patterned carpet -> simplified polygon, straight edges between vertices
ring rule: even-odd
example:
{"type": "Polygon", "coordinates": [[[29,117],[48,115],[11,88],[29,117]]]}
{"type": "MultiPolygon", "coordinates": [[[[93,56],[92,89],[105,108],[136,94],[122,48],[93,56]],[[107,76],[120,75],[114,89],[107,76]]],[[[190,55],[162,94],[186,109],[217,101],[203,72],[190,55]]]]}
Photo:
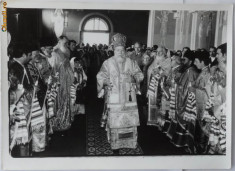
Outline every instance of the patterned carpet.
{"type": "MultiPolygon", "coordinates": [[[[96,116],[89,116],[88,114],[87,127],[87,155],[92,156],[110,156],[115,155],[111,149],[109,142],[108,144],[105,128],[102,128],[101,129],[99,120],[101,120],[96,116]]],[[[128,156],[129,155],[143,155],[143,152],[140,146],[138,145],[136,149],[120,149],[119,154],[120,155],[128,156]]]]}

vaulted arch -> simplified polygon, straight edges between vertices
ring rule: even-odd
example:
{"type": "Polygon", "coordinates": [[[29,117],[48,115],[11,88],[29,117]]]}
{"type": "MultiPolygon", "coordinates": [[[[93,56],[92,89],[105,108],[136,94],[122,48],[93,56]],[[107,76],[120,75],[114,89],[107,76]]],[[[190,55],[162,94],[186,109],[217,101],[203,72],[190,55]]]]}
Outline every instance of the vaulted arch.
{"type": "Polygon", "coordinates": [[[110,44],[111,37],[113,33],[113,25],[111,20],[106,16],[100,13],[91,13],[87,15],[82,19],[79,30],[80,30],[80,42],[92,44],[100,44],[98,43],[106,44],[110,44]]]}

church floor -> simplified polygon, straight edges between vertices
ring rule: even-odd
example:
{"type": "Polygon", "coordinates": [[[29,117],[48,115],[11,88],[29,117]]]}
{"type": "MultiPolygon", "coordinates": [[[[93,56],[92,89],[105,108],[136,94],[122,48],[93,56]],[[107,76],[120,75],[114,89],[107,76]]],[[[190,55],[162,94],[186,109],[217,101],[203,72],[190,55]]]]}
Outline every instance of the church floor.
{"type": "MultiPolygon", "coordinates": [[[[105,129],[100,127],[100,121],[101,115],[103,108],[103,104],[102,100],[96,98],[95,94],[96,94],[94,87],[88,87],[89,93],[87,94],[86,115],[76,115],[73,123],[71,128],[67,131],[53,134],[51,138],[50,145],[44,152],[38,153],[34,153],[32,157],[62,157],[69,156],[73,157],[78,156],[112,156],[114,155],[107,141],[105,129]]],[[[157,127],[141,125],[138,129],[138,147],[135,149],[121,149],[119,153],[120,156],[141,155],[184,155],[186,154],[182,148],[178,148],[173,145],[165,134],[159,131],[157,127]]]]}

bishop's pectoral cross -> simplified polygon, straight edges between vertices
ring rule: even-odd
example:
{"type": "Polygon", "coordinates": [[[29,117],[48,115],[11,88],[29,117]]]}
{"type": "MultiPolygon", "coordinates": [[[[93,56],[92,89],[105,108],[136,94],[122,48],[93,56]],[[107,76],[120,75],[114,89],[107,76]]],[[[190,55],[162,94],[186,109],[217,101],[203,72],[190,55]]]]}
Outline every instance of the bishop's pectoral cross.
{"type": "Polygon", "coordinates": [[[129,101],[132,102],[132,98],[131,94],[132,90],[132,86],[130,86],[129,95],[129,101]]]}

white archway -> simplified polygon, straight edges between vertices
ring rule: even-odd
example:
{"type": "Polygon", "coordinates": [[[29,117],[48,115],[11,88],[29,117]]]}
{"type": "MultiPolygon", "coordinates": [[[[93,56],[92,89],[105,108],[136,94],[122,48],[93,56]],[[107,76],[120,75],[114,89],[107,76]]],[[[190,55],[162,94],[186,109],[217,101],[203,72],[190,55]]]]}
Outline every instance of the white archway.
{"type": "Polygon", "coordinates": [[[91,13],[87,15],[81,20],[81,22],[79,27],[80,35],[80,42],[82,42],[87,43],[84,41],[88,41],[92,42],[92,37],[94,43],[99,43],[110,44],[111,37],[113,33],[113,25],[111,20],[106,16],[100,13],[91,13]],[[95,22],[94,23],[98,21],[99,19],[99,24],[98,28],[97,25],[94,24],[94,29],[90,29],[86,30],[85,27],[88,28],[90,28],[91,20],[95,22]],[[104,26],[101,29],[100,27],[99,29],[100,25],[104,26]],[[89,22],[88,27],[86,27],[88,22],[89,22]],[[93,38],[96,37],[95,39],[93,38]]]}

